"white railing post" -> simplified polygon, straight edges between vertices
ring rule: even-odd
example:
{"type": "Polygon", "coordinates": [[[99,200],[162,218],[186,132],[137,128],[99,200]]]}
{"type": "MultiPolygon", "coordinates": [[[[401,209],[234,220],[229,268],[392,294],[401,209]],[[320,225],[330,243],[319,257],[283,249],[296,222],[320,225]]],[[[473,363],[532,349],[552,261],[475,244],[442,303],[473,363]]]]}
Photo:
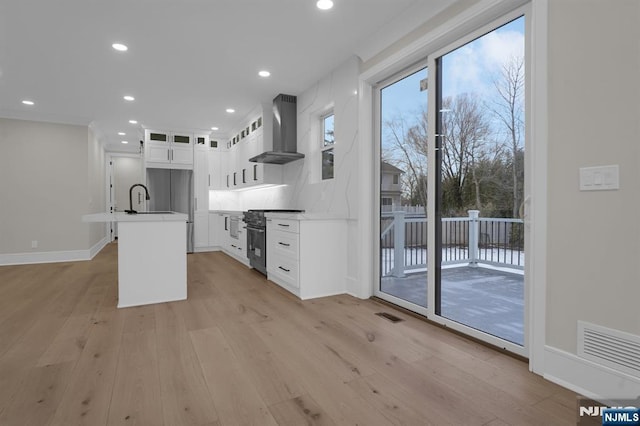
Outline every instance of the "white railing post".
{"type": "Polygon", "coordinates": [[[478,259],[479,255],[479,220],[478,222],[479,214],[479,210],[468,210],[469,220],[469,229],[468,244],[469,260],[470,258],[469,266],[477,266],[478,259]]]}
{"type": "Polygon", "coordinates": [[[392,276],[400,278],[405,277],[405,256],[404,252],[405,246],[405,211],[393,211],[394,225],[394,266],[392,276]]]}

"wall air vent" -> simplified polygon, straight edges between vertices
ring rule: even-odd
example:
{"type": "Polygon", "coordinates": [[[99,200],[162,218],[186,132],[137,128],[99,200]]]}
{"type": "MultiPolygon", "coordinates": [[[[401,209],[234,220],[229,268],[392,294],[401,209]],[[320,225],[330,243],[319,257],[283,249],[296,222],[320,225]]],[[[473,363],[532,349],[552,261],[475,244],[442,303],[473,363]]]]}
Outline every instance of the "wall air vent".
{"type": "Polygon", "coordinates": [[[640,336],[600,326],[582,321],[578,321],[578,356],[627,374],[640,378],[640,336]]]}

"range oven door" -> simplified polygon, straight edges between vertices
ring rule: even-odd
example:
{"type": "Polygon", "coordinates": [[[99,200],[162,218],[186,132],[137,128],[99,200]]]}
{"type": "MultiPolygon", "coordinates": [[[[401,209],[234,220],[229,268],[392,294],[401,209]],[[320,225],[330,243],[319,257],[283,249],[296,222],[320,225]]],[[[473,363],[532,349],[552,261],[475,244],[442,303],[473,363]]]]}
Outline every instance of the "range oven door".
{"type": "Polygon", "coordinates": [[[264,228],[254,227],[247,225],[247,256],[251,266],[266,276],[267,273],[266,268],[266,233],[264,228]]]}

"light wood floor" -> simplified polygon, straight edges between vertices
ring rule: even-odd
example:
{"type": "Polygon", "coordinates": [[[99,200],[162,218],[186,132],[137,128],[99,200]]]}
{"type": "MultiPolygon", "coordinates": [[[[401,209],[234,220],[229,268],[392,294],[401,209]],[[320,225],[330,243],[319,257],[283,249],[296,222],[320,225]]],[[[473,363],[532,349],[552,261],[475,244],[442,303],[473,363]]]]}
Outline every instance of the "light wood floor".
{"type": "Polygon", "coordinates": [[[526,364],[373,301],[363,301],[346,295],[302,302],[220,252],[188,255],[188,301],[116,310],[117,285],[116,244],[110,244],[93,261],[0,267],[0,425],[238,425],[446,425],[505,425],[509,424],[548,425],[576,424],[576,395],[528,372],[526,364]],[[391,312],[405,320],[395,324],[373,314],[380,311],[391,312]]]}

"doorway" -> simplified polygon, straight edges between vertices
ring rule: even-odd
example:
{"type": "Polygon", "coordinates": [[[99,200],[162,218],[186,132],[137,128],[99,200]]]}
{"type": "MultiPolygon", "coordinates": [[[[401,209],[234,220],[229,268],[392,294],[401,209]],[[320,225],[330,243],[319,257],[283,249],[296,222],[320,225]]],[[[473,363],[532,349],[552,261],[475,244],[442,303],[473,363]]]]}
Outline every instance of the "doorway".
{"type": "MultiPolygon", "coordinates": [[[[109,179],[108,204],[110,212],[122,212],[130,208],[129,190],[133,184],[140,183],[144,183],[144,177],[142,160],[139,155],[128,155],[124,154],[120,155],[112,154],[108,161],[109,179]]],[[[139,211],[146,210],[145,197],[144,190],[139,187],[135,187],[131,195],[131,201],[133,209],[139,211]]],[[[117,239],[117,223],[112,223],[111,234],[111,241],[117,239]]]]}
{"type": "Polygon", "coordinates": [[[425,60],[378,84],[375,92],[377,108],[376,127],[380,158],[378,194],[380,240],[377,260],[380,280],[375,295],[433,319],[438,322],[525,356],[525,245],[526,231],[523,220],[525,193],[525,142],[526,129],[525,98],[526,87],[525,16],[512,14],[428,56],[425,60]]]}

